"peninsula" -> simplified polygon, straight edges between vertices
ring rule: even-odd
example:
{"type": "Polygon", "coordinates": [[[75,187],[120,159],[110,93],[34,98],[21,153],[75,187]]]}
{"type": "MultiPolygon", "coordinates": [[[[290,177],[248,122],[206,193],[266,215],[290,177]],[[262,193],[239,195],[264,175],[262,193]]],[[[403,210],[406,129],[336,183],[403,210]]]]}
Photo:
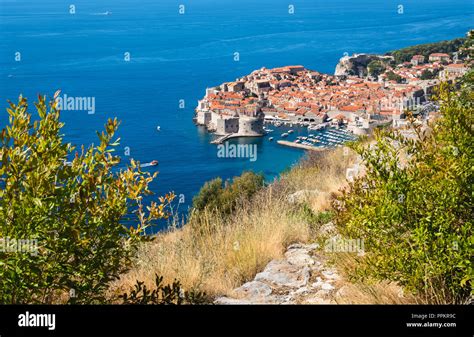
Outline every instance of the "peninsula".
{"type": "Polygon", "coordinates": [[[198,102],[195,120],[198,125],[202,125],[219,136],[221,141],[231,137],[252,136],[261,136],[265,134],[264,122],[295,124],[315,129],[319,127],[344,125],[348,131],[358,135],[370,134],[374,127],[392,122],[394,126],[404,125],[405,111],[410,109],[416,115],[436,111],[436,107],[428,101],[434,86],[439,84],[441,79],[453,80],[467,73],[469,60],[457,52],[445,53],[432,52],[426,55],[409,55],[409,61],[400,61],[400,56],[358,54],[342,57],[336,68],[335,75],[325,74],[310,70],[301,65],[280,67],[272,69],[262,68],[232,82],[227,82],[215,87],[207,89],[205,97],[198,102]]]}

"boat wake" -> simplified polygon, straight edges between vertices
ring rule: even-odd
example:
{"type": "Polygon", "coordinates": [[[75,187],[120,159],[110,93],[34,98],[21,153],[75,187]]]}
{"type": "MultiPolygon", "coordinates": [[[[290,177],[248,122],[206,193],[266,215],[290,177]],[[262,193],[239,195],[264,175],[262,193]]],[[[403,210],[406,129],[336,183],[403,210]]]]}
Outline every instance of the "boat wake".
{"type": "Polygon", "coordinates": [[[155,160],[149,163],[145,163],[140,165],[142,168],[147,167],[157,166],[158,165],[158,161],[155,160]]]}
{"type": "Polygon", "coordinates": [[[113,14],[111,13],[113,12],[105,11],[107,12],[95,13],[90,14],[92,15],[105,16],[113,14]]]}

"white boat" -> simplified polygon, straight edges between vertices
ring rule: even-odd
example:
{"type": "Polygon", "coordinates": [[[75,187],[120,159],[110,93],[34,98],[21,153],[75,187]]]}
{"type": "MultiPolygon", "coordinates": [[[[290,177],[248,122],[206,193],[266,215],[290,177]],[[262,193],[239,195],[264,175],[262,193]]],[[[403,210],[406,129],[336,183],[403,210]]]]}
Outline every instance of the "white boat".
{"type": "Polygon", "coordinates": [[[288,134],[291,134],[295,131],[291,129],[291,130],[288,131],[288,134]]]}
{"type": "Polygon", "coordinates": [[[269,141],[273,141],[274,138],[273,137],[269,137],[269,141]]]}
{"type": "Polygon", "coordinates": [[[285,133],[281,134],[281,137],[287,137],[288,135],[288,133],[285,133]]]}
{"type": "Polygon", "coordinates": [[[325,127],[323,124],[318,124],[320,125],[310,125],[308,126],[308,130],[320,130],[325,127]]]}

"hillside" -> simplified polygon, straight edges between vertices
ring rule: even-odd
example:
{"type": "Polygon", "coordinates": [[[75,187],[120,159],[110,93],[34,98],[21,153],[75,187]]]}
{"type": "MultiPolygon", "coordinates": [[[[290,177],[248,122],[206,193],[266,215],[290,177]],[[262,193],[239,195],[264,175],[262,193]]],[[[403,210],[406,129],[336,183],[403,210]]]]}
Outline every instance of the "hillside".
{"type": "Polygon", "coordinates": [[[1,236],[21,239],[19,243],[3,241],[0,296],[1,303],[82,304],[124,303],[129,304],[202,304],[225,298],[230,302],[263,291],[263,303],[473,303],[473,234],[474,131],[474,72],[471,68],[474,35],[471,31],[464,50],[470,52],[461,66],[466,72],[450,82],[442,81],[432,89],[435,101],[425,116],[414,117],[408,110],[402,124],[376,129],[372,135],[347,145],[311,153],[272,182],[265,184],[261,175],[248,171],[228,182],[217,178],[206,183],[195,197],[187,221],[182,223],[172,212],[174,193],[169,193],[146,206],[144,196],[151,195],[150,184],[157,175],[142,170],[140,164],[132,160],[127,169],[117,170],[121,158],[113,153],[119,143],[115,134],[119,125],[118,119],[109,119],[99,137],[99,144],[79,149],[64,141],[57,101],[39,97],[35,104],[36,116],[31,112],[27,99],[22,97],[8,108],[9,123],[0,133],[0,198],[1,236]],[[159,220],[168,220],[168,230],[153,236],[144,235],[159,220]]]}
{"type": "MultiPolygon", "coordinates": [[[[195,212],[185,227],[158,234],[154,241],[141,247],[133,269],[114,285],[114,292],[123,292],[138,279],[150,283],[154,274],[163,275],[167,281],[180,280],[184,288],[205,291],[211,300],[219,298],[218,303],[467,303],[472,295],[472,237],[472,172],[465,169],[473,166],[472,99],[473,74],[471,70],[463,79],[460,91],[443,83],[438,95],[441,111],[439,116],[425,125],[416,122],[400,132],[381,128],[373,138],[354,143],[353,151],[339,149],[323,153],[310,153],[307,158],[271,184],[246,197],[239,198],[230,212],[222,213],[218,205],[195,212]],[[354,181],[347,181],[346,172],[356,169],[359,174],[354,181]],[[346,244],[355,242],[359,250],[348,249],[346,244]],[[414,137],[405,138],[407,130],[414,137]],[[338,243],[331,246],[331,239],[338,243]]],[[[201,191],[201,198],[220,198],[219,182],[211,183],[201,191]]],[[[231,194],[222,200],[233,200],[231,194]]]]}
{"type": "Polygon", "coordinates": [[[456,39],[431,43],[417,45],[404,48],[386,53],[387,56],[393,56],[395,64],[399,64],[405,62],[409,62],[414,55],[423,55],[427,59],[430,54],[435,53],[444,53],[449,54],[451,57],[453,53],[458,51],[462,45],[466,42],[466,38],[456,38],[456,39]]]}
{"type": "Polygon", "coordinates": [[[466,41],[466,38],[457,38],[452,40],[416,45],[388,52],[384,55],[364,54],[357,54],[350,56],[344,56],[336,66],[335,73],[336,76],[355,76],[364,77],[369,74],[368,68],[370,64],[378,63],[382,65],[385,64],[393,66],[401,64],[405,62],[410,62],[414,55],[422,55],[427,61],[430,54],[437,53],[445,53],[452,57],[454,56],[454,53],[459,51],[466,41]]]}

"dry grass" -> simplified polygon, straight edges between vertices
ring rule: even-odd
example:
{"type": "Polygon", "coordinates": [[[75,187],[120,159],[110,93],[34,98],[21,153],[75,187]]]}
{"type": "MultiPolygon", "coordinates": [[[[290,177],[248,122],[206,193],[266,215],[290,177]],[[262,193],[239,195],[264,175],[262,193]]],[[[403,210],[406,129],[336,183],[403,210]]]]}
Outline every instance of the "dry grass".
{"type": "Polygon", "coordinates": [[[354,164],[356,160],[355,154],[351,151],[344,151],[342,148],[327,152],[309,152],[307,156],[296,166],[282,177],[282,182],[285,187],[288,194],[301,190],[318,192],[313,194],[309,194],[305,201],[312,211],[316,213],[331,209],[331,204],[332,195],[336,193],[347,184],[346,175],[346,170],[354,164]]]}
{"type": "Polygon", "coordinates": [[[399,286],[394,283],[392,283],[385,281],[368,284],[360,282],[361,283],[346,283],[343,292],[343,296],[340,296],[335,299],[338,304],[416,304],[417,302],[413,296],[405,294],[399,286]]]}
{"type": "Polygon", "coordinates": [[[386,281],[366,280],[363,281],[352,278],[350,276],[358,266],[357,260],[354,254],[346,253],[332,254],[335,265],[344,278],[344,289],[340,296],[336,297],[336,302],[340,304],[415,304],[419,301],[413,296],[404,292],[402,288],[395,283],[386,281]]]}
{"type": "MultiPolygon", "coordinates": [[[[121,293],[131,288],[137,280],[144,281],[147,286],[153,286],[155,274],[162,275],[166,284],[176,279],[180,281],[184,289],[203,291],[212,297],[223,295],[231,295],[232,290],[255,276],[270,260],[282,257],[287,246],[294,242],[305,242],[316,239],[311,225],[306,218],[298,212],[298,208],[288,202],[287,196],[294,192],[303,190],[317,192],[307,196],[305,203],[316,213],[330,208],[330,197],[346,184],[345,174],[348,167],[352,166],[355,160],[355,154],[338,149],[332,152],[320,153],[311,153],[296,166],[258,194],[249,202],[243,203],[229,219],[209,212],[193,218],[183,227],[158,234],[153,242],[142,245],[139,251],[133,268],[112,286],[112,292],[121,293]]],[[[400,297],[401,289],[395,285],[384,282],[369,284],[344,281],[345,295],[338,300],[342,303],[413,303],[414,299],[404,296],[400,297]]],[[[355,262],[349,258],[341,257],[336,263],[337,268],[348,272],[355,267],[355,262]]]]}
{"type": "Polygon", "coordinates": [[[236,287],[253,278],[270,260],[281,257],[288,245],[294,242],[307,242],[310,238],[310,224],[296,212],[294,206],[289,205],[286,196],[300,190],[318,190],[322,194],[309,201],[315,211],[328,207],[327,201],[329,193],[336,191],[344,180],[345,166],[350,157],[341,160],[342,150],[324,155],[311,155],[277,181],[257,195],[253,200],[242,205],[231,218],[226,219],[217,214],[205,213],[179,229],[172,230],[158,234],[153,242],[145,244],[140,248],[135,264],[130,272],[124,275],[112,286],[115,292],[127,290],[132,287],[136,280],[142,280],[149,286],[153,286],[155,273],[164,277],[165,283],[178,279],[185,289],[193,289],[204,291],[211,296],[229,294],[236,287]]]}
{"type": "Polygon", "coordinates": [[[196,221],[189,223],[183,228],[162,233],[157,236],[154,242],[143,245],[138,254],[135,267],[115,285],[122,290],[129,288],[138,280],[143,280],[151,287],[155,273],[163,276],[166,283],[176,278],[180,281],[185,289],[195,289],[206,292],[210,296],[226,294],[243,282],[251,279],[272,259],[280,257],[287,245],[293,242],[305,242],[309,237],[309,225],[288,210],[284,200],[272,197],[270,188],[269,195],[263,194],[256,197],[253,204],[240,208],[232,218],[226,220],[215,214],[205,213],[196,221]]]}

